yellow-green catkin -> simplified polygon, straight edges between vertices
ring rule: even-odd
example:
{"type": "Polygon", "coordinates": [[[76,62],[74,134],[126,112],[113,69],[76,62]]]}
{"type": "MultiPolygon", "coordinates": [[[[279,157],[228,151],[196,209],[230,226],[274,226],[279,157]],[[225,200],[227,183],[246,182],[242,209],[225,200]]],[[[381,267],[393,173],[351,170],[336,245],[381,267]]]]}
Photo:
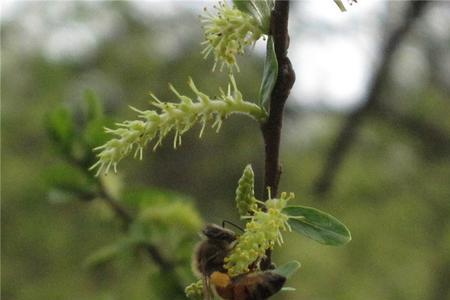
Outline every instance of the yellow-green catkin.
{"type": "Polygon", "coordinates": [[[115,129],[106,129],[106,132],[116,136],[103,145],[96,148],[98,160],[90,169],[97,169],[97,176],[102,173],[108,173],[111,168],[116,172],[119,161],[131,154],[142,159],[144,148],[151,142],[155,140],[154,149],[161,145],[163,140],[170,132],[174,132],[173,145],[177,148],[181,143],[181,136],[197,123],[203,124],[199,135],[200,138],[207,123],[212,123],[212,127],[219,131],[223,122],[230,114],[239,113],[248,115],[261,122],[266,118],[267,114],[263,109],[254,103],[245,101],[236,84],[234,77],[230,76],[230,83],[226,92],[221,89],[216,99],[212,99],[207,95],[197,89],[192,79],[189,80],[189,86],[197,97],[193,98],[180,94],[172,85],[170,88],[178,99],[179,103],[162,102],[152,94],[153,100],[151,104],[157,109],[143,111],[132,108],[139,113],[139,119],[115,124],[119,127],[115,129]]]}
{"type": "Polygon", "coordinates": [[[185,288],[185,293],[188,299],[199,300],[203,299],[203,284],[202,280],[198,280],[198,281],[193,283],[189,285],[185,288]]]}
{"type": "Polygon", "coordinates": [[[256,200],[254,196],[254,173],[252,169],[251,165],[247,165],[244,170],[242,175],[238,182],[238,186],[236,190],[236,197],[235,199],[237,208],[240,216],[245,216],[251,213],[257,209],[257,205],[256,200]]]}
{"type": "Polygon", "coordinates": [[[266,211],[259,209],[255,211],[251,219],[246,225],[244,233],[239,237],[235,246],[231,251],[229,256],[225,258],[225,266],[230,276],[235,276],[249,271],[249,266],[263,257],[267,249],[272,249],[277,242],[280,246],[283,242],[281,231],[291,230],[287,222],[290,217],[282,212],[283,208],[286,207],[288,201],[295,196],[292,194],[282,193],[281,198],[270,199],[265,202],[266,211]]]}
{"type": "Polygon", "coordinates": [[[201,16],[201,21],[204,29],[205,41],[202,43],[206,46],[202,52],[206,58],[213,51],[215,62],[213,69],[214,70],[218,63],[221,63],[220,70],[222,70],[225,64],[230,69],[236,68],[239,71],[236,61],[236,55],[244,53],[246,47],[254,44],[263,34],[257,19],[251,15],[243,12],[236,8],[228,6],[225,2],[219,2],[219,6],[214,6],[217,11],[216,15],[211,14],[205,7],[205,14],[201,16]]]}

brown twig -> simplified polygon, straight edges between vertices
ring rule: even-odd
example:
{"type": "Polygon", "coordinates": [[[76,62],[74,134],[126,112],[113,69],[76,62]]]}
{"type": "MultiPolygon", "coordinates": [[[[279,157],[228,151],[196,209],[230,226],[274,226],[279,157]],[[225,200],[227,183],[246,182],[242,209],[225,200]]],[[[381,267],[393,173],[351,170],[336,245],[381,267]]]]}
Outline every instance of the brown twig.
{"type": "Polygon", "coordinates": [[[261,127],[265,145],[265,173],[264,182],[265,192],[264,197],[266,200],[268,196],[266,187],[270,188],[272,195],[276,196],[278,191],[278,187],[281,171],[279,160],[280,139],[282,124],[283,112],[285,104],[295,80],[295,74],[290,61],[287,55],[287,50],[289,46],[288,24],[289,8],[289,1],[281,1],[277,0],[275,4],[274,10],[272,11],[270,31],[273,38],[276,56],[278,63],[278,76],[273,90],[271,94],[269,115],[267,120],[261,127]]]}
{"type": "MultiPolygon", "coordinates": [[[[83,197],[90,196],[93,198],[99,198],[107,204],[115,214],[122,222],[124,231],[128,231],[131,225],[134,221],[133,217],[123,205],[110,194],[105,186],[99,178],[96,182],[97,187],[96,191],[88,194],[80,195],[83,197]]],[[[178,294],[184,295],[184,288],[180,279],[179,281],[175,269],[175,264],[162,255],[157,246],[147,242],[141,244],[141,246],[148,254],[153,261],[159,268],[161,272],[168,272],[175,278],[177,285],[175,288],[178,294]]],[[[86,176],[91,177],[92,175],[88,170],[86,163],[75,158],[67,154],[66,156],[67,161],[81,170],[86,176]]]]}
{"type": "Polygon", "coordinates": [[[405,114],[396,111],[380,105],[377,105],[376,114],[372,114],[375,118],[380,118],[384,121],[389,123],[393,128],[401,130],[423,141],[423,144],[428,148],[433,150],[433,157],[439,157],[439,154],[444,155],[450,150],[450,135],[440,128],[430,122],[405,114]]]}
{"type": "MultiPolygon", "coordinates": [[[[184,287],[181,281],[176,273],[175,266],[172,262],[162,255],[157,246],[149,242],[145,242],[140,245],[146,252],[157,266],[158,266],[161,272],[166,272],[172,275],[175,279],[176,285],[174,288],[179,295],[184,295],[184,287]]],[[[120,203],[110,196],[104,187],[101,183],[99,184],[100,188],[99,195],[104,201],[115,213],[118,218],[123,222],[124,226],[124,230],[127,231],[133,222],[133,218],[128,212],[120,203]]]]}
{"type": "MultiPolygon", "coordinates": [[[[115,199],[110,195],[104,185],[99,181],[99,195],[102,200],[113,210],[116,215],[122,222],[124,226],[124,230],[127,231],[134,220],[130,213],[115,199]]],[[[174,272],[174,264],[164,257],[157,247],[149,242],[142,244],[142,246],[150,256],[155,263],[160,267],[161,271],[168,272],[174,272]]]]}
{"type": "MultiPolygon", "coordinates": [[[[283,117],[283,113],[285,104],[295,80],[295,74],[290,61],[287,55],[287,50],[289,46],[288,24],[289,10],[289,1],[276,0],[271,16],[270,33],[273,37],[275,52],[278,64],[278,73],[275,85],[271,94],[268,119],[261,127],[265,145],[265,165],[264,188],[264,199],[268,198],[268,187],[273,196],[277,196],[279,183],[281,172],[281,167],[279,161],[280,140],[283,117]]],[[[267,258],[261,262],[261,269],[266,269],[271,268],[271,252],[269,249],[266,253],[267,258]]]]}
{"type": "Polygon", "coordinates": [[[364,104],[352,112],[347,118],[343,127],[337,137],[327,156],[325,165],[314,186],[314,191],[318,196],[323,196],[331,189],[335,176],[347,153],[354,141],[356,136],[356,131],[365,116],[374,111],[378,102],[380,101],[383,83],[389,72],[389,68],[393,60],[394,54],[402,42],[416,20],[424,9],[428,1],[411,1],[408,6],[405,16],[402,22],[388,37],[381,52],[383,55],[379,64],[374,73],[366,100],[364,104]]]}
{"type": "Polygon", "coordinates": [[[100,179],[99,181],[98,179],[98,195],[110,208],[121,221],[122,221],[124,229],[126,232],[128,230],[130,226],[133,221],[133,219],[130,213],[115,199],[108,193],[106,188],[100,179]]]}

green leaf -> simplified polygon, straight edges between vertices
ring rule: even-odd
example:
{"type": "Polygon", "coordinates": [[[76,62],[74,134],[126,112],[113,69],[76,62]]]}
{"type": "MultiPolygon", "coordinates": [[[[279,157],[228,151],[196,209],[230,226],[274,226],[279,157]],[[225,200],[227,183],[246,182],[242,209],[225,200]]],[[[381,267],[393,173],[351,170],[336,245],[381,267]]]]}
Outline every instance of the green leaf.
{"type": "Polygon", "coordinates": [[[103,108],[101,103],[96,94],[91,90],[86,90],[84,94],[84,98],[87,108],[86,115],[87,113],[87,118],[88,122],[92,120],[97,120],[103,118],[103,108]]]}
{"type": "Polygon", "coordinates": [[[68,184],[56,184],[49,190],[48,197],[48,201],[53,204],[57,204],[66,203],[74,201],[89,201],[93,200],[96,196],[92,189],[89,185],[81,186],[76,184],[72,185],[68,184]]]}
{"type": "Polygon", "coordinates": [[[144,208],[157,205],[158,206],[163,206],[170,203],[177,201],[186,202],[193,202],[192,198],[186,195],[174,191],[151,187],[141,188],[133,187],[125,190],[122,197],[124,202],[128,205],[134,207],[139,207],[144,208]]]}
{"type": "Polygon", "coordinates": [[[261,26],[264,32],[268,34],[270,30],[270,23],[271,13],[274,5],[274,1],[272,0],[266,0],[260,1],[262,0],[255,0],[254,3],[258,12],[259,12],[260,17],[259,18],[261,26]]]}
{"type": "Polygon", "coordinates": [[[89,256],[84,262],[84,266],[87,268],[94,268],[105,264],[110,262],[117,257],[122,250],[122,244],[120,243],[116,243],[114,244],[108,245],[101,248],[96,251],[89,256]]]}
{"type": "Polygon", "coordinates": [[[272,91],[274,87],[277,80],[278,70],[278,64],[274,47],[273,37],[269,36],[267,41],[266,58],[264,66],[263,76],[261,85],[259,93],[259,102],[257,103],[260,107],[265,108],[268,112],[269,108],[269,105],[272,91]]]}
{"type": "Polygon", "coordinates": [[[75,136],[75,128],[72,116],[68,109],[61,106],[48,113],[46,119],[46,125],[48,134],[55,144],[64,151],[68,151],[71,147],[73,140],[75,136]]]}
{"type": "Polygon", "coordinates": [[[288,221],[293,230],[322,244],[336,246],[348,243],[351,239],[351,234],[347,227],[336,218],[326,213],[314,208],[302,206],[289,206],[282,210],[285,213],[290,216],[289,221],[288,221]]]}
{"type": "Polygon", "coordinates": [[[67,187],[80,189],[87,186],[89,182],[86,178],[85,174],[81,170],[74,166],[67,164],[58,164],[56,165],[47,167],[45,172],[43,175],[44,182],[50,187],[62,189],[66,189],[67,187]]]}
{"type": "MultiPolygon", "coordinates": [[[[108,140],[108,136],[105,132],[105,127],[107,127],[105,123],[102,119],[96,119],[88,122],[85,127],[83,131],[83,140],[85,144],[89,150],[89,152],[93,152],[92,151],[91,149],[106,142],[108,140]]],[[[91,155],[94,157],[95,158],[95,155],[91,155]]]]}
{"type": "Polygon", "coordinates": [[[248,14],[253,15],[252,10],[252,1],[246,0],[233,0],[233,3],[236,8],[243,12],[248,14]]]}
{"type": "Polygon", "coordinates": [[[241,11],[250,15],[254,17],[258,21],[260,29],[266,34],[269,34],[270,24],[271,12],[274,4],[273,0],[233,0],[234,6],[241,11]]]}
{"type": "Polygon", "coordinates": [[[49,203],[54,204],[63,204],[76,201],[78,200],[78,197],[74,194],[65,190],[60,189],[56,188],[51,188],[53,189],[50,189],[47,196],[49,203]]]}
{"type": "Polygon", "coordinates": [[[103,144],[107,139],[107,135],[105,132],[104,127],[108,125],[103,115],[103,108],[101,102],[92,90],[86,90],[84,99],[86,106],[86,124],[83,131],[83,140],[90,152],[91,149],[97,145],[103,144]]]}
{"type": "Polygon", "coordinates": [[[289,278],[299,269],[301,265],[300,262],[296,261],[291,261],[273,270],[273,272],[275,272],[287,278],[289,278]]]}
{"type": "Polygon", "coordinates": [[[156,271],[158,272],[151,273],[148,281],[151,286],[152,293],[154,294],[154,299],[186,299],[185,297],[181,297],[179,290],[180,281],[176,277],[174,272],[166,272],[162,271],[162,272],[156,271]]]}

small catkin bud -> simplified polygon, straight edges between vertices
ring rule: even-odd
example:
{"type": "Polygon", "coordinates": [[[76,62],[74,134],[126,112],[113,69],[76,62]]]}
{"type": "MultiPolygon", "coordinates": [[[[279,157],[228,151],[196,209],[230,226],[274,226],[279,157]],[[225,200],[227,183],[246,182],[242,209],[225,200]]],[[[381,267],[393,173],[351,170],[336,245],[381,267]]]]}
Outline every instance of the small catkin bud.
{"type": "Polygon", "coordinates": [[[199,300],[203,299],[203,284],[202,280],[198,280],[198,281],[193,283],[189,285],[185,288],[185,293],[188,299],[199,300]]]}
{"type": "Polygon", "coordinates": [[[257,208],[256,200],[254,196],[254,173],[252,169],[251,165],[247,165],[244,170],[243,174],[239,180],[237,189],[236,190],[236,197],[235,199],[237,208],[240,216],[245,216],[249,214],[254,212],[257,208]]]}

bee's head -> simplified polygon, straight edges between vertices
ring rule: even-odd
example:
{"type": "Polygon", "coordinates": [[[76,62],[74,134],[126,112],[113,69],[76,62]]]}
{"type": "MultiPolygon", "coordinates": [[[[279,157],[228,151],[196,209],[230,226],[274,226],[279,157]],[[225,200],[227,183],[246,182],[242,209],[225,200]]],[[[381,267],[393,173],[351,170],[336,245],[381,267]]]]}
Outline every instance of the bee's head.
{"type": "Polygon", "coordinates": [[[202,231],[202,232],[208,239],[212,240],[216,240],[230,242],[230,243],[236,240],[236,236],[234,232],[228,229],[219,226],[215,224],[209,224],[205,226],[205,227],[202,231]]]}

